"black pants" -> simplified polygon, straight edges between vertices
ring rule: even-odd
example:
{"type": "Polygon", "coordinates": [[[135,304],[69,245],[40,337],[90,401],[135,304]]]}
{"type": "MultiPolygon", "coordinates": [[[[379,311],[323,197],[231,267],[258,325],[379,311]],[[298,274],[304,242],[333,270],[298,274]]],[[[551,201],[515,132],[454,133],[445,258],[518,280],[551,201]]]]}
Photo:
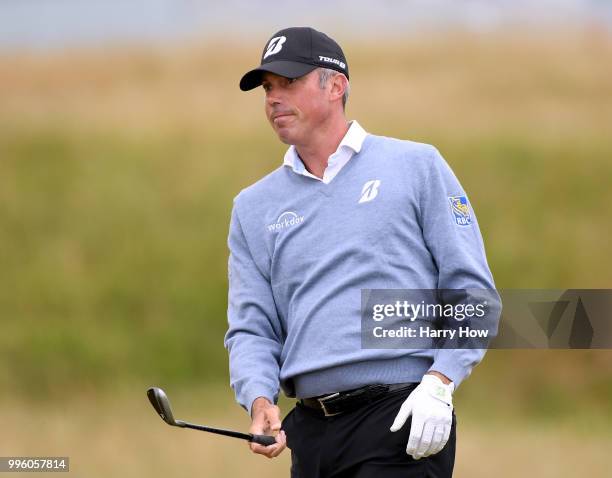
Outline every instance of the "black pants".
{"type": "Polygon", "coordinates": [[[452,476],[455,456],[456,420],[454,413],[451,434],[445,447],[437,454],[417,460],[406,454],[406,450],[411,422],[410,418],[401,429],[393,434],[389,430],[403,402],[417,384],[413,386],[388,393],[381,398],[354,411],[326,418],[319,413],[298,403],[283,420],[282,427],[287,436],[287,444],[291,451],[291,478],[363,478],[378,477],[393,478],[397,477],[408,478],[447,478],[452,476]]]}

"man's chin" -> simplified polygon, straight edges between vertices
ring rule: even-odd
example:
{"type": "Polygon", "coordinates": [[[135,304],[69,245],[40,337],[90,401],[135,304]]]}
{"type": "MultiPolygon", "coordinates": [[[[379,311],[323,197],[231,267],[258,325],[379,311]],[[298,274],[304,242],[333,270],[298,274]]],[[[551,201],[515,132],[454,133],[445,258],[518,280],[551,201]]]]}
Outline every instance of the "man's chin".
{"type": "Polygon", "coordinates": [[[283,143],[290,146],[294,144],[294,142],[287,138],[282,138],[284,137],[279,136],[279,140],[283,143]]]}
{"type": "Polygon", "coordinates": [[[280,141],[285,144],[290,145],[291,145],[295,144],[294,137],[290,132],[282,129],[277,129],[276,133],[280,141]]]}

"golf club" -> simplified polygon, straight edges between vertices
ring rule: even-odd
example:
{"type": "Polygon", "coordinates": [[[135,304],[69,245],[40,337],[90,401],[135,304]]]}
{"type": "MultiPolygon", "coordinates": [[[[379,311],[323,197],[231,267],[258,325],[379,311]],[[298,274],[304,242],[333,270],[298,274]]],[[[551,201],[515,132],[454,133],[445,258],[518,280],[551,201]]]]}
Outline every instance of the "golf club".
{"type": "Polygon", "coordinates": [[[221,429],[214,428],[190,423],[180,420],[175,420],[171,408],[170,403],[165,393],[162,389],[156,387],[152,387],[147,390],[147,395],[153,407],[163,420],[169,425],[184,428],[188,428],[246,440],[266,446],[271,445],[276,443],[275,437],[266,435],[256,435],[221,429]]]}

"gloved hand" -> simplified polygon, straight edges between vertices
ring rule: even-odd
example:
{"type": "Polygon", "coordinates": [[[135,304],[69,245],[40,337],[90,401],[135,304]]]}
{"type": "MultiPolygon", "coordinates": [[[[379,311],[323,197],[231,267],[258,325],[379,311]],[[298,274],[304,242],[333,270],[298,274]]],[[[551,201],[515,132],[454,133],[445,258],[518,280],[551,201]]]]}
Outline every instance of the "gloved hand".
{"type": "Polygon", "coordinates": [[[442,450],[448,440],[451,431],[453,407],[452,403],[453,383],[446,385],[436,375],[426,374],[419,385],[412,391],[401,407],[390,429],[391,433],[401,429],[408,418],[412,415],[412,423],[406,450],[407,454],[412,455],[415,460],[437,453],[442,450]]]}

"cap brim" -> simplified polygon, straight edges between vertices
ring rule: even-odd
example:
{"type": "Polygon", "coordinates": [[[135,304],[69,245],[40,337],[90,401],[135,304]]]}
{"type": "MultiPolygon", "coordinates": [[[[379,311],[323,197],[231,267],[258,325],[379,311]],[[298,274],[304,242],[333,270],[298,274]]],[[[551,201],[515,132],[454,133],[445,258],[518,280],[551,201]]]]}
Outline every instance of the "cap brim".
{"type": "Polygon", "coordinates": [[[267,72],[273,73],[288,78],[297,78],[303,76],[317,68],[317,66],[308,64],[284,60],[280,60],[267,63],[246,73],[240,81],[240,89],[243,91],[249,91],[261,85],[263,74],[267,72]]]}

